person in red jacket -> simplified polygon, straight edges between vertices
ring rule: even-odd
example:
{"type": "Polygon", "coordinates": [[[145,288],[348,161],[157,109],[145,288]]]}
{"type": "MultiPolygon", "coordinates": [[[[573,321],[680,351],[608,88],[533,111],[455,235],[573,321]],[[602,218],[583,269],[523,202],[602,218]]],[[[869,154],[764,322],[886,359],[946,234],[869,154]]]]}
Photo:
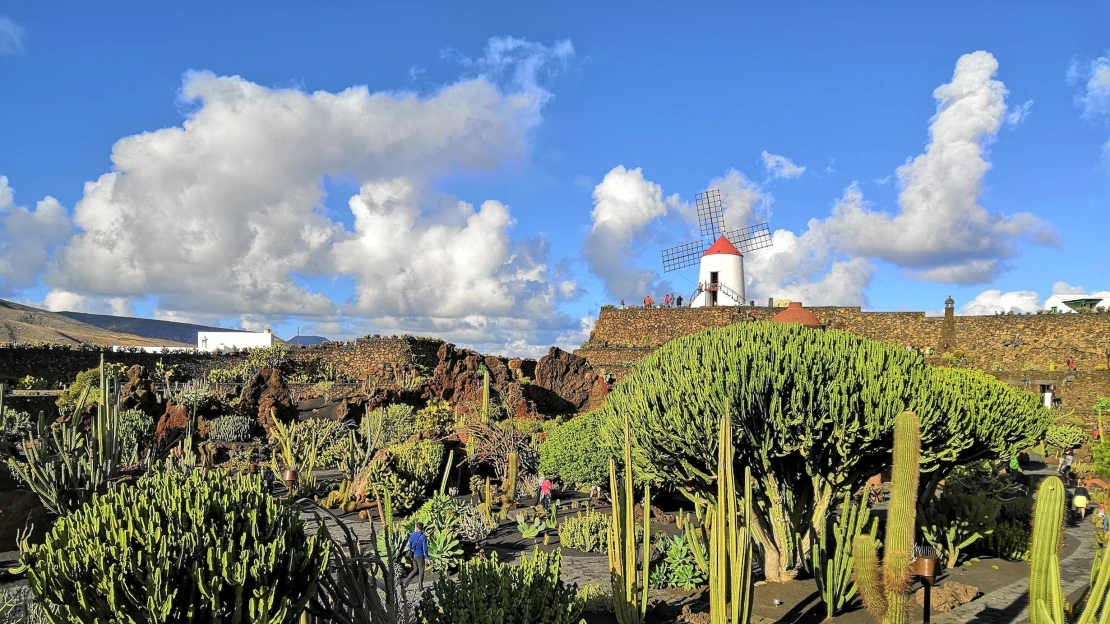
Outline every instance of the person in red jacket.
{"type": "Polygon", "coordinates": [[[644,299],[644,307],[647,308],[651,308],[653,303],[653,301],[651,297],[647,295],[644,299]]]}

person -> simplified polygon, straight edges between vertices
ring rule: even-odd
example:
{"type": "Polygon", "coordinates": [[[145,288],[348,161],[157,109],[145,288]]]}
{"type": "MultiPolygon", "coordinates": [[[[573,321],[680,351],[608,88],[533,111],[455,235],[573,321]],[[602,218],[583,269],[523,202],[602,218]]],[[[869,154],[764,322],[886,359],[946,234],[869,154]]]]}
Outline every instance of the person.
{"type": "Polygon", "coordinates": [[[664,295],[664,297],[663,301],[664,307],[669,307],[670,303],[670,295],[669,293],[664,295]]]}
{"type": "Polygon", "coordinates": [[[620,309],[624,309],[625,307],[625,300],[622,298],[620,302],[620,309]]]}
{"type": "Polygon", "coordinates": [[[1100,504],[1098,507],[1098,510],[1097,514],[1100,521],[1101,526],[1104,533],[1110,530],[1110,517],[1108,517],[1107,511],[1104,505],[1100,504]]]}
{"type": "Polygon", "coordinates": [[[1074,462],[1074,453],[1072,449],[1069,449],[1064,456],[1060,468],[1060,473],[1065,475],[1069,473],[1074,462]]]}
{"type": "Polygon", "coordinates": [[[682,304],[683,298],[680,294],[677,298],[676,303],[676,307],[682,307],[682,304]]]}
{"type": "Polygon", "coordinates": [[[413,561],[413,568],[409,575],[402,581],[402,587],[406,588],[411,581],[418,580],[420,589],[423,590],[424,586],[425,562],[428,552],[428,544],[426,535],[423,532],[423,524],[420,522],[415,522],[415,529],[409,538],[408,545],[413,561]]]}
{"type": "Polygon", "coordinates": [[[1074,358],[1068,358],[1067,363],[1068,368],[1069,372],[1075,372],[1075,362],[1074,358]]]}
{"type": "Polygon", "coordinates": [[[1098,425],[1094,423],[1093,428],[1092,436],[1094,441],[1097,442],[1100,440],[1100,435],[1101,433],[1098,425]]]}
{"type": "Polygon", "coordinates": [[[1086,510],[1089,500],[1089,493],[1087,489],[1081,486],[1074,489],[1073,506],[1081,521],[1085,518],[1086,510]]]}
{"type": "Polygon", "coordinates": [[[551,492],[554,484],[548,479],[541,476],[540,478],[539,501],[539,505],[546,507],[551,504],[551,492]]]}
{"type": "Polygon", "coordinates": [[[649,296],[645,296],[644,301],[644,307],[647,308],[651,308],[653,303],[652,299],[649,294],[649,296]]]}
{"type": "Polygon", "coordinates": [[[601,498],[601,486],[597,485],[593,485],[590,490],[589,501],[593,501],[596,499],[600,504],[601,498]]]}

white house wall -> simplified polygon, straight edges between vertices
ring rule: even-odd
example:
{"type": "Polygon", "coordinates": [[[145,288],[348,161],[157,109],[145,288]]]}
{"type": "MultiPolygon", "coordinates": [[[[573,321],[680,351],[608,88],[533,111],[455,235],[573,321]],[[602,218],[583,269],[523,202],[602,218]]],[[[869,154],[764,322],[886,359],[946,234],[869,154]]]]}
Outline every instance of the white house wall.
{"type": "Polygon", "coordinates": [[[274,342],[274,334],[267,332],[210,332],[200,331],[198,335],[198,350],[205,351],[225,350],[235,348],[263,348],[272,346],[274,342]]]}

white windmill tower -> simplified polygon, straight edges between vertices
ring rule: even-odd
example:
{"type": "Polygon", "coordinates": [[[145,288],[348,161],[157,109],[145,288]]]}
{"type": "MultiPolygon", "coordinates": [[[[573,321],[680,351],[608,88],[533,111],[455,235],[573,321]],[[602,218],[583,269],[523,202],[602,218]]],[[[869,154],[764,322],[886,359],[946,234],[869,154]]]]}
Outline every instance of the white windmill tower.
{"type": "Polygon", "coordinates": [[[725,232],[723,226],[724,207],[718,188],[696,194],[695,199],[701,234],[711,241],[702,240],[666,249],[662,251],[664,271],[668,272],[700,264],[698,289],[688,298],[690,307],[717,306],[739,306],[745,303],[745,285],[743,267],[743,253],[771,246],[772,240],[767,222],[737,230],[725,232]]]}

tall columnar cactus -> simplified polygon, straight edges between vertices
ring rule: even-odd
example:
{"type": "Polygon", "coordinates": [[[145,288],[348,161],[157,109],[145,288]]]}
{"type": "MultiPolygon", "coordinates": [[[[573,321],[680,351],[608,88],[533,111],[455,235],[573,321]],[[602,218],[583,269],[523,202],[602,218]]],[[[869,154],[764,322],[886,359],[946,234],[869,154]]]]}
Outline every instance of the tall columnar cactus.
{"type": "Polygon", "coordinates": [[[853,553],[856,560],[855,579],[864,604],[874,617],[885,624],[905,624],[913,557],[916,513],[916,502],[919,480],[920,442],[920,423],[916,414],[906,411],[895,418],[894,429],[893,472],[881,569],[879,563],[877,540],[872,535],[860,535],[854,541],[853,553]]]}
{"type": "Polygon", "coordinates": [[[640,582],[640,594],[637,598],[637,575],[636,532],[633,501],[633,477],[631,459],[631,443],[627,420],[625,426],[625,437],[623,479],[618,481],[615,461],[610,458],[610,491],[612,495],[612,519],[608,533],[608,554],[611,579],[614,611],[618,624],[641,624],[646,616],[649,583],[650,549],[650,486],[645,484],[643,506],[642,578],[640,582]]]}
{"type": "Polygon", "coordinates": [[[845,493],[835,522],[824,530],[814,529],[812,560],[814,577],[826,609],[828,619],[834,617],[857,594],[857,588],[852,576],[855,561],[852,552],[854,539],[865,531],[874,539],[877,535],[878,518],[871,518],[867,497],[861,496],[859,503],[853,503],[851,493],[845,493]],[[830,549],[829,538],[831,532],[834,542],[830,549]]]}
{"type": "Polygon", "coordinates": [[[719,427],[718,451],[717,492],[710,535],[709,591],[710,595],[710,617],[712,624],[747,623],[751,617],[753,583],[752,572],[752,544],[750,531],[743,523],[752,521],[752,484],[750,469],[745,470],[745,490],[743,498],[743,516],[739,513],[736,481],[733,465],[733,450],[731,421],[726,410],[719,427]]]}
{"type": "MultiPolygon", "coordinates": [[[[78,508],[91,499],[94,494],[106,492],[112,480],[119,476],[121,450],[118,408],[108,403],[107,391],[102,391],[91,421],[86,424],[85,404],[91,390],[86,386],[69,421],[61,423],[56,427],[48,427],[41,413],[37,430],[38,441],[33,435],[24,446],[26,462],[8,458],[8,467],[37,494],[45,507],[55,514],[64,515],[78,508]]],[[[106,373],[102,354],[100,373],[101,389],[106,388],[106,373]]]]}
{"type": "Polygon", "coordinates": [[[487,369],[483,364],[480,369],[483,376],[482,410],[483,422],[489,423],[489,380],[490,380],[488,368],[487,369]]]}
{"type": "Polygon", "coordinates": [[[518,456],[517,452],[513,451],[508,453],[508,460],[504,488],[509,502],[515,500],[516,487],[518,478],[518,456]]]}
{"type": "Polygon", "coordinates": [[[447,483],[453,463],[454,455],[454,448],[449,453],[446,465],[445,466],[439,490],[441,496],[445,494],[447,483]]]}
{"type": "Polygon", "coordinates": [[[1042,481],[1037,493],[1033,533],[1029,590],[1029,614],[1030,624],[1068,624],[1065,612],[1072,613],[1075,624],[1094,624],[1100,611],[1104,614],[1099,621],[1104,622],[1109,618],[1108,589],[1110,585],[1110,556],[1096,557],[1089,590],[1084,596],[1085,602],[1079,611],[1080,604],[1066,605],[1060,580],[1059,559],[1059,549],[1067,497],[1064,485],[1058,477],[1050,476],[1042,481]]]}

